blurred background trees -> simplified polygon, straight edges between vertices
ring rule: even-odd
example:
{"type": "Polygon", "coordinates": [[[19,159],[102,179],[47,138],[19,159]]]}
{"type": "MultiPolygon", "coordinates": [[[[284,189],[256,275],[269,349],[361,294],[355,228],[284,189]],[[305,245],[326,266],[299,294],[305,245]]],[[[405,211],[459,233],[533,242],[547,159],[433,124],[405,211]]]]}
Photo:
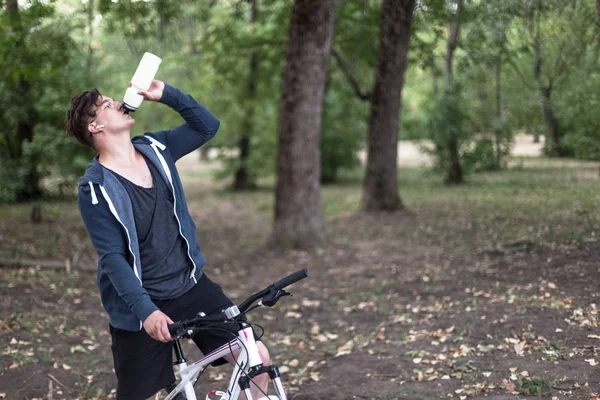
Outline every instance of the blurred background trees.
{"type": "MultiPolygon", "coordinates": [[[[307,71],[300,66],[290,73],[290,50],[294,48],[293,9],[302,1],[256,0],[152,0],[144,1],[122,0],[4,0],[0,2],[0,179],[0,201],[25,201],[49,194],[71,194],[92,153],[64,137],[64,118],[71,96],[93,87],[110,96],[120,98],[144,51],[152,52],[164,59],[157,78],[186,90],[210,108],[223,121],[219,134],[209,143],[211,156],[220,160],[217,176],[235,190],[251,190],[281,178],[282,165],[318,164],[317,174],[298,186],[295,193],[339,181],[346,171],[356,171],[366,151],[362,207],[368,210],[398,209],[402,206],[396,173],[398,140],[421,140],[433,158],[435,169],[446,183],[460,184],[470,172],[505,169],[515,135],[530,134],[543,141],[546,156],[600,160],[600,124],[596,117],[600,90],[600,33],[597,3],[576,0],[426,0],[387,2],[383,0],[336,0],[331,2],[332,40],[324,60],[324,77],[310,76],[299,86],[322,85],[323,96],[302,98],[301,89],[290,92],[299,107],[317,107],[308,122],[283,110],[282,91],[307,71]],[[280,139],[292,130],[291,138],[297,141],[310,125],[310,138],[286,154],[280,139]]],[[[167,108],[146,106],[136,113],[135,135],[179,123],[179,116],[167,108]]],[[[317,39],[304,35],[295,41],[307,46],[317,39]]]]}

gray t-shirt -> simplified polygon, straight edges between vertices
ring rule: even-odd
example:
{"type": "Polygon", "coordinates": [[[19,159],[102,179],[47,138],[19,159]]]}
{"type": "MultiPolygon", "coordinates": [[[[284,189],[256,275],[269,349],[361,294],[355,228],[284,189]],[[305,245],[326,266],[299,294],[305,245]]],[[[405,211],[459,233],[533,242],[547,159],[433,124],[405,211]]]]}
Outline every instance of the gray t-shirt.
{"type": "Polygon", "coordinates": [[[144,157],[152,176],[153,188],[145,188],[137,185],[116,173],[111,171],[120,181],[125,188],[131,200],[139,243],[142,274],[142,284],[152,299],[170,299],[178,297],[192,288],[195,283],[189,276],[192,269],[191,261],[187,253],[187,245],[179,232],[178,224],[174,212],[174,200],[172,191],[170,187],[153,164],[144,157]]]}

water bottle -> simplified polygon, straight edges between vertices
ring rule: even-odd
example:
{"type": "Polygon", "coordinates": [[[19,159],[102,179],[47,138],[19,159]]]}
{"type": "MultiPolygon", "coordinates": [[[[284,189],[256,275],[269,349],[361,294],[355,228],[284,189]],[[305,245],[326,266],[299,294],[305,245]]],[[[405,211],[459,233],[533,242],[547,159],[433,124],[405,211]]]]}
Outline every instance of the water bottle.
{"type": "Polygon", "coordinates": [[[160,58],[153,54],[145,52],[131,80],[132,86],[127,89],[123,99],[123,107],[126,113],[133,112],[137,110],[144,99],[142,95],[138,94],[138,91],[143,90],[148,90],[155,76],[162,61],[160,58]]]}

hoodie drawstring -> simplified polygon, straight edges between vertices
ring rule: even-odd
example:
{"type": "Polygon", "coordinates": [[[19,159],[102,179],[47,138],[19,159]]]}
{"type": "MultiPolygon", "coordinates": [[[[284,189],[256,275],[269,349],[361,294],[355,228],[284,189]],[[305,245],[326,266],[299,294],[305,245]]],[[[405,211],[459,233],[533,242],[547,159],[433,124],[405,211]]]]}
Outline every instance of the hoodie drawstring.
{"type": "Polygon", "coordinates": [[[98,200],[94,189],[93,184],[91,181],[88,181],[88,183],[90,187],[92,199],[92,204],[94,205],[98,204],[98,200]]]}

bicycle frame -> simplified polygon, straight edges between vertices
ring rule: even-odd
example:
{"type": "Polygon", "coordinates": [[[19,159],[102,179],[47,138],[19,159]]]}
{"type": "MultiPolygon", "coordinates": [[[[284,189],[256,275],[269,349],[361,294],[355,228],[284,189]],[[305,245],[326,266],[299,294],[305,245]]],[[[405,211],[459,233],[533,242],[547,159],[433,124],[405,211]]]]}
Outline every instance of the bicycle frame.
{"type": "MultiPolygon", "coordinates": [[[[175,342],[175,350],[178,360],[180,383],[173,388],[165,400],[175,400],[178,394],[185,393],[187,400],[197,400],[193,386],[200,372],[209,364],[232,352],[239,351],[227,392],[219,393],[220,400],[238,400],[240,394],[243,390],[246,400],[253,400],[250,388],[254,377],[266,373],[268,374],[274,387],[277,397],[267,395],[266,399],[287,400],[281,380],[278,368],[274,365],[264,366],[257,348],[252,327],[245,322],[241,322],[237,338],[206,355],[205,357],[188,366],[181,352],[181,348],[178,341],[175,342]]],[[[221,323],[227,321],[236,321],[236,317],[244,314],[255,308],[264,306],[271,307],[275,305],[280,298],[291,294],[283,290],[288,286],[308,276],[308,272],[305,268],[291,274],[271,284],[264,289],[252,295],[246,299],[238,306],[234,305],[222,311],[222,315],[210,317],[201,312],[193,318],[172,323],[168,327],[170,334],[177,339],[191,336],[196,328],[204,326],[208,323],[221,323]]]]}
{"type": "MultiPolygon", "coordinates": [[[[232,354],[232,352],[240,351],[227,390],[220,400],[238,400],[241,390],[240,383],[240,379],[248,376],[251,369],[258,366],[263,365],[257,348],[252,328],[248,326],[238,331],[238,337],[208,354],[204,357],[189,365],[185,362],[178,364],[180,370],[175,374],[181,377],[181,382],[169,393],[165,400],[173,400],[178,393],[185,393],[187,400],[197,400],[193,385],[199,374],[206,366],[228,354],[232,354]]],[[[272,379],[277,395],[280,400],[287,400],[280,378],[278,374],[272,379]]],[[[245,395],[247,400],[252,400],[249,388],[244,390],[245,395]]]]}

